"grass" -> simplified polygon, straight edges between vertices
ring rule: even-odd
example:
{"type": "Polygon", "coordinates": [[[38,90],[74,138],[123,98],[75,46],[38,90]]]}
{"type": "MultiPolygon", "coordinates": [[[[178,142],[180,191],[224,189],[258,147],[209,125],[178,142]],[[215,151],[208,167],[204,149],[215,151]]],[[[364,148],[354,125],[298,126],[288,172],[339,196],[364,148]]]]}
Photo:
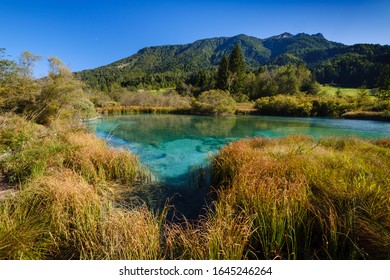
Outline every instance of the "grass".
{"type": "MultiPolygon", "coordinates": [[[[3,134],[14,133],[16,139],[22,139],[16,143],[11,143],[6,150],[10,150],[11,154],[1,165],[2,171],[10,182],[23,184],[36,177],[42,175],[51,170],[60,170],[64,168],[70,169],[84,177],[88,182],[96,184],[114,183],[129,184],[135,181],[145,181],[148,175],[140,164],[138,158],[124,150],[118,150],[110,149],[105,142],[88,133],[82,128],[77,128],[68,129],[64,131],[48,129],[42,126],[36,126],[25,121],[21,121],[18,117],[14,117],[20,121],[16,123],[12,118],[4,126],[1,132],[3,134]],[[38,133],[32,134],[28,137],[21,137],[18,135],[25,135],[27,131],[37,128],[38,133]],[[22,127],[26,126],[25,131],[18,132],[16,126],[22,127]]],[[[7,145],[8,141],[3,141],[3,145],[7,145]]]]}
{"type": "Polygon", "coordinates": [[[144,113],[165,114],[172,113],[170,114],[179,113],[188,113],[190,112],[189,108],[164,107],[154,106],[113,106],[109,107],[97,108],[97,112],[108,115],[121,115],[139,113],[144,113]]]}
{"type": "Polygon", "coordinates": [[[346,97],[347,96],[353,97],[357,95],[358,91],[358,89],[356,88],[341,88],[333,86],[327,85],[321,85],[321,91],[323,91],[330,95],[335,96],[337,91],[340,90],[342,96],[346,97]]]}
{"type": "MultiPolygon", "coordinates": [[[[2,160],[0,164],[2,172],[9,182],[18,183],[19,192],[0,201],[0,259],[161,259],[160,234],[164,214],[153,214],[145,206],[119,205],[117,197],[125,189],[130,189],[136,184],[144,182],[147,178],[144,168],[140,166],[138,158],[126,151],[110,149],[105,142],[78,128],[63,131],[55,130],[39,126],[38,132],[27,137],[20,137],[20,144],[3,140],[3,148],[10,151],[10,156],[2,160]]],[[[2,121],[1,133],[6,135],[11,131],[15,131],[15,135],[24,134],[37,126],[13,115],[2,121]]]]}
{"type": "Polygon", "coordinates": [[[94,186],[87,183],[84,178],[70,170],[65,170],[47,175],[38,177],[26,185],[14,198],[9,198],[0,205],[0,259],[156,259],[160,258],[160,236],[159,232],[161,221],[159,217],[152,214],[144,207],[127,210],[115,207],[108,193],[104,194],[94,186]]]}
{"type": "Polygon", "coordinates": [[[206,214],[195,221],[185,221],[180,224],[166,221],[168,206],[157,213],[149,210],[145,204],[131,199],[124,199],[121,195],[131,193],[132,188],[147,183],[147,174],[135,156],[123,150],[111,150],[103,141],[77,127],[62,129],[38,126],[14,115],[0,119],[1,148],[9,155],[0,159],[1,172],[7,180],[17,185],[18,191],[0,200],[0,259],[390,259],[390,139],[370,141],[353,138],[326,138],[317,140],[304,136],[270,139],[263,138],[245,139],[230,144],[222,149],[212,160],[213,202],[207,208],[206,214]],[[13,131],[15,138],[9,137],[13,131]]]}
{"type": "Polygon", "coordinates": [[[360,119],[373,120],[386,121],[390,121],[390,112],[388,111],[381,112],[365,111],[354,111],[352,112],[348,112],[342,115],[343,118],[352,119],[360,119]]]}
{"type": "Polygon", "coordinates": [[[248,255],[255,258],[276,259],[388,259],[390,250],[390,188],[389,172],[390,160],[390,150],[362,140],[345,138],[315,140],[302,136],[293,136],[288,138],[271,140],[262,138],[238,141],[223,149],[214,160],[214,184],[223,189],[219,191],[219,200],[224,201],[224,205],[247,217],[253,218],[252,233],[246,246],[248,255]]]}

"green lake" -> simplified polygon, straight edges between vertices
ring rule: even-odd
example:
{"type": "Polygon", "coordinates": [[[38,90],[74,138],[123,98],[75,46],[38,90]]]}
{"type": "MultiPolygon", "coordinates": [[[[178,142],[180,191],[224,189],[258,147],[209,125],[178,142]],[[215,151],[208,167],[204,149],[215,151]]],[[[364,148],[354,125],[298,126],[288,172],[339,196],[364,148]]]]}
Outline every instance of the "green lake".
{"type": "Polygon", "coordinates": [[[132,115],[109,116],[96,120],[90,121],[86,124],[97,136],[103,138],[112,146],[117,148],[123,147],[138,155],[143,165],[147,166],[160,186],[166,186],[175,187],[175,192],[179,188],[189,185],[199,167],[206,167],[210,156],[216,153],[225,145],[232,141],[247,137],[281,137],[293,134],[300,134],[309,135],[315,138],[337,136],[356,136],[371,139],[390,137],[390,123],[371,121],[319,118],[300,118],[257,116],[202,116],[155,114],[134,114],[132,115]]]}

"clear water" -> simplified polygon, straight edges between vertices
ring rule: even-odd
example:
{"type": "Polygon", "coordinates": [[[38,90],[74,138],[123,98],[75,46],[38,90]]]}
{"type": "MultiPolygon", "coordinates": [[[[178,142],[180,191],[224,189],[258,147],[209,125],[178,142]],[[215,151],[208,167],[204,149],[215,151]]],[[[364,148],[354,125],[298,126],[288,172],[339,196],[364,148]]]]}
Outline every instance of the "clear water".
{"type": "Polygon", "coordinates": [[[316,118],[297,118],[254,116],[199,116],[156,114],[137,114],[122,116],[112,116],[89,122],[88,127],[98,136],[105,139],[114,147],[124,147],[139,156],[142,163],[148,167],[161,184],[172,186],[184,186],[188,184],[190,171],[206,165],[210,154],[215,154],[222,147],[230,142],[241,138],[258,136],[265,137],[280,137],[295,134],[303,134],[315,137],[334,136],[355,136],[372,139],[390,137],[390,123],[370,121],[316,118]]]}

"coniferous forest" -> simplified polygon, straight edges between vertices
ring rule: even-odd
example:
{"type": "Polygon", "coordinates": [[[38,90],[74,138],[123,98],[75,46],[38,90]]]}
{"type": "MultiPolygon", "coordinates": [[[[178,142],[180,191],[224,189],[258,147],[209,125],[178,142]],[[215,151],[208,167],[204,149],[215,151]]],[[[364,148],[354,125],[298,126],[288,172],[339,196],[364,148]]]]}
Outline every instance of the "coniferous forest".
{"type": "MultiPolygon", "coordinates": [[[[240,46],[245,65],[245,70],[241,69],[240,77],[233,77],[236,81],[241,80],[239,88],[232,87],[234,92],[238,90],[252,99],[263,93],[253,95],[253,90],[249,84],[244,85],[243,80],[255,80],[260,83],[264,79],[265,73],[272,77],[277,73],[280,66],[288,66],[296,68],[303,65],[310,71],[313,79],[322,84],[329,84],[341,87],[387,88],[389,84],[388,78],[390,71],[390,47],[370,44],[360,44],[349,46],[329,41],[320,34],[310,35],[302,33],[295,35],[286,33],[265,39],[260,39],[244,35],[199,40],[191,44],[154,47],[148,47],[131,56],[105,66],[76,73],[76,75],[93,88],[109,92],[113,87],[118,86],[130,89],[155,89],[171,87],[184,88],[190,87],[194,92],[204,89],[209,89],[217,87],[225,89],[228,85],[221,85],[218,76],[218,67],[225,56],[232,58],[232,51],[236,50],[235,59],[238,63],[236,45],[240,46]]],[[[231,65],[231,73],[235,72],[240,65],[231,65]]]]}

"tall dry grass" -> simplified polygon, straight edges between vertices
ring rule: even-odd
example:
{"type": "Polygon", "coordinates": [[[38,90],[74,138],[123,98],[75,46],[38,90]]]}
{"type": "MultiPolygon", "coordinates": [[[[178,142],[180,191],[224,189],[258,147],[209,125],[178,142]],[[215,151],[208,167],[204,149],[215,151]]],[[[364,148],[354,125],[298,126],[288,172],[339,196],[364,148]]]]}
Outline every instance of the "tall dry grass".
{"type": "Polygon", "coordinates": [[[110,197],[99,192],[82,177],[70,170],[64,170],[60,172],[56,171],[51,174],[36,178],[14,197],[8,199],[0,205],[0,259],[157,259],[161,258],[160,245],[160,229],[162,219],[148,211],[145,207],[140,207],[129,209],[115,207],[114,201],[110,197]]]}
{"type": "Polygon", "coordinates": [[[241,215],[245,213],[245,217],[254,217],[251,235],[247,244],[248,256],[269,259],[342,259],[389,258],[390,246],[390,173],[390,150],[363,140],[347,138],[324,139],[317,141],[311,138],[302,136],[292,136],[282,139],[246,139],[231,144],[223,149],[213,161],[214,185],[221,188],[218,199],[241,215]]]}
{"type": "Polygon", "coordinates": [[[0,201],[0,259],[161,259],[160,231],[166,213],[151,213],[145,206],[121,205],[124,200],[117,199],[122,191],[146,180],[145,170],[139,163],[138,158],[126,151],[110,149],[106,143],[78,128],[59,130],[35,125],[26,121],[19,117],[14,116],[4,121],[0,129],[1,134],[7,136],[14,130],[14,135],[18,136],[18,142],[7,140],[11,137],[3,137],[0,142],[9,154],[0,161],[1,172],[9,182],[17,183],[19,190],[15,195],[6,197],[0,201]],[[36,127],[39,127],[39,133],[31,133],[36,127]]]}
{"type": "Polygon", "coordinates": [[[277,139],[254,138],[237,141],[223,148],[212,161],[214,200],[203,217],[196,221],[186,221],[180,224],[165,221],[167,207],[160,213],[153,213],[143,203],[129,204],[132,199],[119,199],[121,195],[130,193],[133,186],[146,181],[147,175],[136,157],[123,150],[111,150],[105,143],[79,128],[69,128],[61,130],[34,125],[16,117],[0,120],[1,146],[6,155],[0,159],[1,172],[7,180],[19,186],[18,193],[0,200],[0,259],[370,259],[390,259],[390,160],[389,139],[370,141],[352,138],[326,138],[317,140],[303,136],[293,136],[277,139]],[[11,137],[13,129],[16,139],[11,137]]]}
{"type": "Polygon", "coordinates": [[[19,140],[11,142],[4,136],[0,142],[5,147],[2,149],[11,151],[9,158],[1,163],[2,170],[10,182],[22,184],[36,177],[45,174],[46,170],[68,168],[83,176],[87,181],[95,184],[102,185],[112,182],[126,185],[130,185],[137,181],[140,183],[148,180],[148,173],[144,167],[142,167],[137,157],[124,150],[111,149],[104,141],[85,131],[81,127],[69,128],[63,130],[57,129],[51,129],[34,125],[18,117],[13,117],[19,121],[10,121],[8,125],[0,129],[1,135],[6,135],[12,134],[19,140]],[[41,133],[31,133],[37,126],[41,133]]]}
{"type": "Polygon", "coordinates": [[[210,210],[208,214],[196,223],[186,221],[181,224],[168,224],[165,229],[166,247],[167,252],[164,254],[170,259],[194,259],[203,260],[207,259],[216,260],[224,260],[228,259],[238,260],[247,258],[247,253],[246,249],[251,233],[253,221],[253,217],[248,217],[242,213],[235,213],[232,208],[219,205],[224,202],[218,201],[214,212],[210,210]]]}

